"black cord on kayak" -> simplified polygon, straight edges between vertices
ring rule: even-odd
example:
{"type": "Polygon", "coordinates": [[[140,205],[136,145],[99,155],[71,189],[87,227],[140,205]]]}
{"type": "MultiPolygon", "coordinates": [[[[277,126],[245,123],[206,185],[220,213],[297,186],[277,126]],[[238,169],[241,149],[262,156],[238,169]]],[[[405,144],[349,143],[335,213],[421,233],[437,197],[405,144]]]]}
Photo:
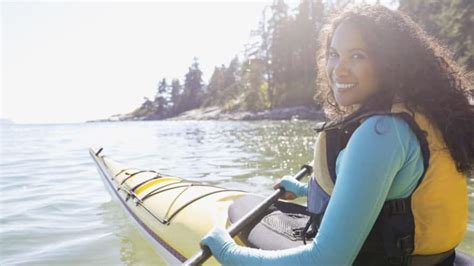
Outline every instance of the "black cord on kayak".
{"type": "Polygon", "coordinates": [[[103,149],[102,147],[94,154],[97,156],[99,156],[100,152],[101,153],[103,149]]]}

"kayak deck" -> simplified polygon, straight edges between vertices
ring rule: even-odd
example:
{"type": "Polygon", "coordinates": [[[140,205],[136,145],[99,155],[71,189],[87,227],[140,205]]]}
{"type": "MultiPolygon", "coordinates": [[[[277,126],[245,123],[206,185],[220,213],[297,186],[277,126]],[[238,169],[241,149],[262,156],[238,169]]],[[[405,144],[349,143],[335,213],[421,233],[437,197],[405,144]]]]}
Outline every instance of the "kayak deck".
{"type": "MultiPolygon", "coordinates": [[[[127,214],[133,220],[140,230],[151,242],[159,253],[169,264],[174,265],[182,264],[185,260],[200,250],[199,243],[203,236],[216,226],[226,227],[228,219],[228,209],[235,199],[248,193],[236,190],[231,190],[184,180],[176,177],[167,176],[151,170],[146,171],[127,167],[103,156],[91,149],[90,153],[100,172],[104,183],[112,196],[117,199],[127,214]]],[[[206,264],[218,264],[214,259],[210,259],[206,264]]]]}

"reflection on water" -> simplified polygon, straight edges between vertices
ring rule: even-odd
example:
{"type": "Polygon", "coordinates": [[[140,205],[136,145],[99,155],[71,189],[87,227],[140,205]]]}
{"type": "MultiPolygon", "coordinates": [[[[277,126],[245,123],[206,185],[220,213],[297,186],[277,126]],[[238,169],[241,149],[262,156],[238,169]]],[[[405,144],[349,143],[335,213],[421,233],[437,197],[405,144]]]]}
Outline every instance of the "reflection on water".
{"type": "MultiPolygon", "coordinates": [[[[1,154],[0,173],[0,264],[42,264],[53,265],[76,264],[112,264],[141,265],[162,264],[161,260],[154,250],[133,226],[120,207],[111,201],[87,152],[88,147],[103,147],[106,154],[133,167],[158,170],[163,173],[206,182],[230,188],[241,189],[266,195],[272,192],[271,185],[281,176],[297,172],[301,165],[311,160],[315,135],[312,129],[314,122],[300,121],[270,122],[218,122],[214,121],[200,122],[165,121],[161,122],[140,122],[56,125],[24,125],[2,126],[0,133],[1,154]]],[[[460,248],[474,254],[474,181],[469,184],[470,202],[469,232],[460,248]]]]}
{"type": "Polygon", "coordinates": [[[125,264],[130,265],[160,265],[165,263],[147,242],[147,241],[141,234],[137,233],[133,225],[127,217],[125,213],[120,206],[114,202],[111,201],[101,204],[101,208],[105,211],[99,214],[108,226],[107,231],[112,233],[118,242],[112,249],[120,248],[115,252],[116,259],[125,264]]]}

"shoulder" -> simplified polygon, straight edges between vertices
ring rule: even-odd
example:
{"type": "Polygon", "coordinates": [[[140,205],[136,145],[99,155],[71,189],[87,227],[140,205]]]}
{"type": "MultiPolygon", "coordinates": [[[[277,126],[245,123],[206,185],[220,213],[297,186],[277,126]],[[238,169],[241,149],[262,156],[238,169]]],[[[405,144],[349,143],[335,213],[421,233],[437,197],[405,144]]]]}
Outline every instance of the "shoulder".
{"type": "Polygon", "coordinates": [[[354,132],[349,141],[348,145],[355,145],[357,146],[362,145],[366,147],[371,147],[375,146],[380,149],[400,149],[402,153],[406,153],[409,148],[417,143],[416,136],[413,131],[405,120],[395,115],[374,115],[364,120],[361,124],[354,132]]]}
{"type": "Polygon", "coordinates": [[[395,134],[399,134],[408,135],[412,131],[408,123],[402,118],[395,115],[374,115],[362,121],[361,125],[355,130],[354,134],[374,135],[378,135],[382,136],[386,135],[389,136],[395,134]]]}

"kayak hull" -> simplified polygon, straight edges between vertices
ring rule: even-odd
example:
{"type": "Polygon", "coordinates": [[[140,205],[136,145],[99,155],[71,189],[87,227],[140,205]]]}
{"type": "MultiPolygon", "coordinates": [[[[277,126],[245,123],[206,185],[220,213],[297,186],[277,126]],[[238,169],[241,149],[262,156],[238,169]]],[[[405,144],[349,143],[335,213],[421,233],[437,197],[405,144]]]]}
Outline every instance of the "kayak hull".
{"type": "MultiPolygon", "coordinates": [[[[137,169],[128,168],[125,166],[98,154],[91,148],[90,153],[100,173],[104,185],[115,200],[119,202],[123,209],[139,230],[149,241],[162,258],[170,265],[180,265],[189,258],[200,250],[199,243],[203,236],[215,226],[226,227],[228,219],[227,212],[233,200],[248,193],[190,182],[174,177],[165,176],[152,171],[141,171],[137,169]]],[[[207,261],[205,265],[218,265],[217,261],[213,257],[207,261]]]]}

